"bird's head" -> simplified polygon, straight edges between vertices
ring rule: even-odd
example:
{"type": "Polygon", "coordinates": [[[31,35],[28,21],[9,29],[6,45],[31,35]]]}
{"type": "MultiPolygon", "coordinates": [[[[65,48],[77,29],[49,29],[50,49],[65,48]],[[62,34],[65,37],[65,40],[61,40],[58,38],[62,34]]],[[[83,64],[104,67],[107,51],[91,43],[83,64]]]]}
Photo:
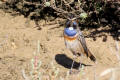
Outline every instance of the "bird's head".
{"type": "Polygon", "coordinates": [[[71,19],[68,19],[66,22],[66,28],[69,28],[71,30],[77,29],[78,25],[78,23],[75,18],[71,19]]]}
{"type": "Polygon", "coordinates": [[[66,28],[69,28],[71,30],[77,29],[78,25],[78,22],[76,17],[73,17],[75,16],[71,14],[69,17],[70,18],[67,18],[66,24],[66,28]]]}
{"type": "Polygon", "coordinates": [[[69,35],[67,36],[72,36],[76,35],[77,31],[78,25],[77,19],[73,17],[71,17],[67,19],[66,23],[65,27],[66,26],[64,30],[65,34],[69,35]]]}

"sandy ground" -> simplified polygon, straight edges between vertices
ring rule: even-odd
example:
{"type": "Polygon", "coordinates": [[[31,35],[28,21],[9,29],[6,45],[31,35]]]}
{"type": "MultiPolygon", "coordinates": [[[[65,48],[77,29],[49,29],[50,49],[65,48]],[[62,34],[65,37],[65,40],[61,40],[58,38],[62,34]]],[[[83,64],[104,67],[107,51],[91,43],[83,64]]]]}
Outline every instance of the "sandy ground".
{"type": "MultiPolygon", "coordinates": [[[[116,50],[116,42],[108,33],[107,41],[103,43],[103,37],[100,37],[95,40],[97,41],[95,41],[91,38],[86,38],[86,41],[89,48],[96,58],[97,60],[97,64],[93,63],[89,58],[83,57],[82,59],[82,63],[86,65],[83,69],[80,70],[80,73],[75,74],[67,75],[68,70],[69,71],[73,58],[73,54],[68,50],[66,48],[64,44],[63,32],[64,26],[58,27],[60,25],[56,24],[52,24],[54,25],[49,24],[50,22],[45,25],[45,21],[41,21],[38,23],[42,26],[42,30],[37,30],[37,26],[36,28],[35,25],[34,21],[27,22],[27,19],[23,17],[25,16],[20,15],[16,16],[12,16],[8,13],[4,13],[4,12],[0,10],[0,80],[25,80],[23,76],[22,70],[25,70],[25,74],[31,78],[29,72],[30,74],[31,68],[31,59],[35,58],[34,57],[34,54],[37,50],[38,40],[40,43],[40,53],[37,54],[38,58],[42,63],[36,74],[39,72],[41,73],[40,78],[41,76],[41,80],[109,80],[120,80],[120,72],[118,69],[115,73],[115,77],[114,79],[114,74],[110,73],[101,77],[100,76],[101,73],[105,70],[111,68],[115,68],[119,67],[119,63],[118,59],[116,55],[117,51],[116,50]],[[94,79],[94,78],[96,74],[96,79],[94,79]],[[112,78],[110,77],[113,76],[112,78]]],[[[76,71],[78,67],[79,63],[79,61],[81,57],[80,57],[75,60],[75,65],[73,70],[76,71]]],[[[120,46],[119,42],[118,43],[120,46]]]]}

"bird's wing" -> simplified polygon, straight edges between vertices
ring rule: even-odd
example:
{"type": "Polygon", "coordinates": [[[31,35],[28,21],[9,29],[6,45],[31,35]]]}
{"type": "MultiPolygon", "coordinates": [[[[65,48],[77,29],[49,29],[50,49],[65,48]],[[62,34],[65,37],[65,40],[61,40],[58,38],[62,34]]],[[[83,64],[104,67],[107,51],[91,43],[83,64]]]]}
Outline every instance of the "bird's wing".
{"type": "Polygon", "coordinates": [[[78,34],[78,39],[80,42],[83,48],[85,53],[86,53],[87,57],[89,56],[88,48],[87,48],[85,39],[81,31],[79,29],[78,34]]]}
{"type": "Polygon", "coordinates": [[[79,29],[78,34],[78,39],[80,42],[82,46],[87,57],[88,57],[93,61],[94,61],[95,63],[96,59],[89,50],[86,45],[86,42],[84,37],[81,31],[79,29]]]}

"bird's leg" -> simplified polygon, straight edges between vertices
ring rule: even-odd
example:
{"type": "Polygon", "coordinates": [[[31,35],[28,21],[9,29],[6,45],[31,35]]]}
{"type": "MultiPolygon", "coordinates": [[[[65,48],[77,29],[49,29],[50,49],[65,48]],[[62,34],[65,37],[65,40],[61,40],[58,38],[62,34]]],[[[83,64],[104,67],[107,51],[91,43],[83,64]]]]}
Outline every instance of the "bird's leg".
{"type": "Polygon", "coordinates": [[[80,63],[78,70],[80,70],[81,67],[82,69],[82,62],[83,54],[81,54],[80,63]]]}
{"type": "Polygon", "coordinates": [[[74,60],[76,59],[76,55],[74,55],[73,58],[73,60],[70,71],[69,72],[71,75],[72,71],[74,64],[75,61],[74,60]]]}

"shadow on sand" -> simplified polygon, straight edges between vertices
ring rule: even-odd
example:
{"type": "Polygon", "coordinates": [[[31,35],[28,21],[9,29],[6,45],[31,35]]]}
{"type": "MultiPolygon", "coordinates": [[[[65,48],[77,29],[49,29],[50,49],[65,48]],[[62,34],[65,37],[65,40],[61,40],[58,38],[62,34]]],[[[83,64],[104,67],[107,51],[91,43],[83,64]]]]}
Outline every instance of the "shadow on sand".
{"type": "MultiPolygon", "coordinates": [[[[73,61],[72,59],[68,57],[64,54],[57,54],[55,57],[56,62],[61,65],[65,67],[66,68],[70,69],[73,61]]],[[[81,64],[75,61],[73,68],[76,69],[78,69],[80,65],[81,64]]],[[[91,66],[93,65],[89,65],[82,63],[81,62],[82,65],[87,66],[91,66]]]]}

